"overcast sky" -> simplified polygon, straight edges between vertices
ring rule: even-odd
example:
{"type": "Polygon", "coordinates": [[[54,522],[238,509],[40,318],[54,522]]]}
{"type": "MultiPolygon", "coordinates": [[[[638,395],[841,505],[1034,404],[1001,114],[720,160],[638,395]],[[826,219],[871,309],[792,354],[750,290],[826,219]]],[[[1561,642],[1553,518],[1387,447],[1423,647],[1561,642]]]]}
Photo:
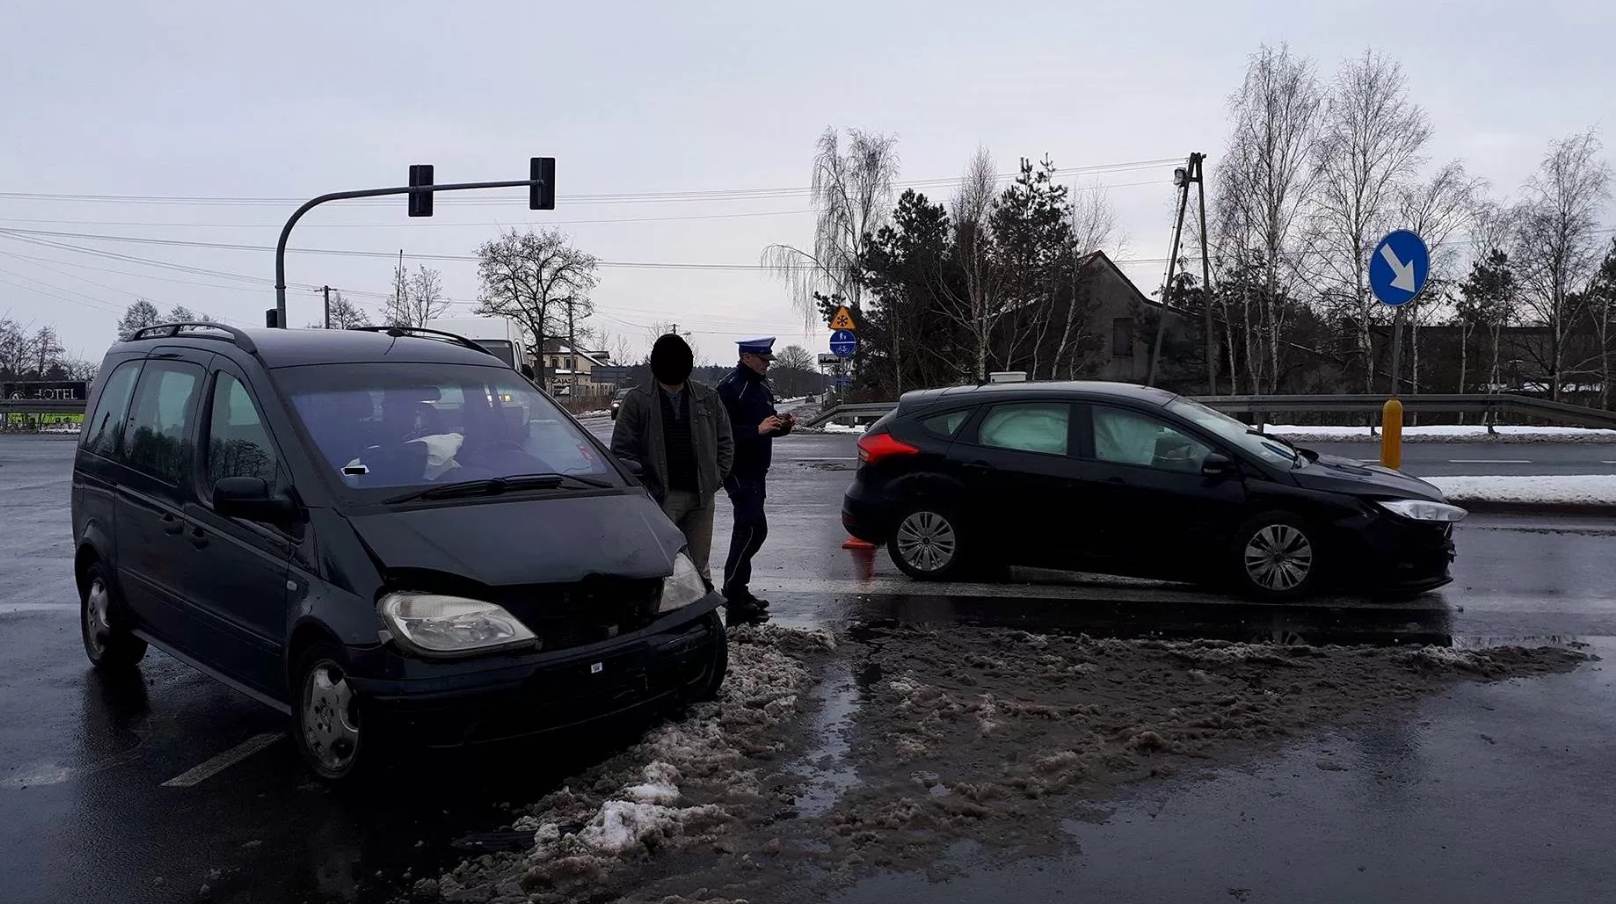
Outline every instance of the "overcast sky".
{"type": "MultiPolygon", "coordinates": [[[[525,178],[530,155],[558,157],[559,208],[530,215],[523,191],[441,198],[433,220],[409,220],[403,199],[317,209],[293,233],[293,247],[466,256],[502,225],[556,224],[602,261],[754,265],[767,242],[808,243],[813,223],[805,193],[758,199],[623,203],[577,195],[806,187],[815,140],[828,124],[896,134],[903,180],[956,178],[977,146],[988,147],[1005,173],[1024,155],[1074,167],[1176,158],[1204,150],[1212,180],[1226,133],[1226,101],[1258,44],[1287,42],[1330,78],[1342,60],[1372,46],[1399,60],[1434,129],[1432,164],[1459,156],[1503,198],[1515,194],[1551,139],[1596,125],[1616,160],[1616,3],[1606,1],[1513,3],[953,3],[671,4],[178,2],[70,4],[22,0],[8,5],[0,67],[0,193],[274,199],[260,204],[0,199],[0,229],[271,246],[296,199],[334,190],[403,184],[409,163],[435,163],[438,182],[525,178]]],[[[137,295],[252,326],[273,303],[272,254],[57,235],[0,235],[0,317],[58,328],[71,354],[99,359],[120,312],[137,295]]],[[[805,332],[782,287],[761,271],[602,267],[596,324],[644,349],[647,324],[672,320],[691,330],[703,358],[730,360],[735,339],[763,333],[825,351],[825,331],[805,332]]],[[[1171,164],[1101,175],[1127,236],[1125,268],[1149,292],[1159,285],[1171,227],[1171,164]]],[[[289,283],[334,286],[373,310],[390,285],[391,259],[290,254],[289,283]]],[[[474,262],[432,260],[462,316],[477,295],[474,262]]],[[[295,326],[319,319],[318,294],[294,288],[288,297],[295,326]]]]}

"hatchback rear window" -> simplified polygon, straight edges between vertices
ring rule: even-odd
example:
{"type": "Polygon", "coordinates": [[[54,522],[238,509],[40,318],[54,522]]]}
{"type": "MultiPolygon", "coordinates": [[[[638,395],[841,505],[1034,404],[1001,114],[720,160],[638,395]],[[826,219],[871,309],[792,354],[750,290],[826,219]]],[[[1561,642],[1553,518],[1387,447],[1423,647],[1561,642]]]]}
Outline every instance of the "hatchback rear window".
{"type": "Polygon", "coordinates": [[[595,444],[559,409],[512,370],[496,366],[380,363],[356,365],[322,365],[287,368],[276,372],[300,420],[329,467],[343,485],[355,490],[410,487],[536,474],[563,474],[619,483],[618,475],[595,444]]]}
{"type": "Polygon", "coordinates": [[[971,412],[967,410],[949,412],[924,419],[921,423],[929,431],[945,437],[953,437],[968,419],[971,412]]]}

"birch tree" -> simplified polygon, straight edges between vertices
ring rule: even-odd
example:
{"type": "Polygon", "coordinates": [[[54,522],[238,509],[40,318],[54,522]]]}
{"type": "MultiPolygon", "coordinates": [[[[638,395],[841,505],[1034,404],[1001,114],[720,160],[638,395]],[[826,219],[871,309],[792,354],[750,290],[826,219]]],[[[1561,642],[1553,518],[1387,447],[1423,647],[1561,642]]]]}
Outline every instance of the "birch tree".
{"type": "Polygon", "coordinates": [[[1293,263],[1321,171],[1313,162],[1324,99],[1309,61],[1292,55],[1285,45],[1275,48],[1264,46],[1251,56],[1241,87],[1228,101],[1234,131],[1226,154],[1218,168],[1218,191],[1214,200],[1215,215],[1227,250],[1258,268],[1263,290],[1253,319],[1252,298],[1244,297],[1248,379],[1253,392],[1273,391],[1280,371],[1279,359],[1286,311],[1279,298],[1292,295],[1297,269],[1293,263]]]}
{"type": "Polygon", "coordinates": [[[1527,180],[1518,218],[1517,259],[1521,262],[1526,308],[1547,330],[1549,346],[1542,362],[1548,372],[1551,398],[1559,400],[1567,368],[1566,356],[1572,335],[1585,315],[1589,297],[1584,290],[1598,263],[1600,246],[1596,237],[1600,208],[1609,195],[1611,174],[1609,166],[1600,159],[1601,145],[1592,130],[1552,142],[1536,173],[1527,180]]]}
{"type": "Polygon", "coordinates": [[[963,291],[953,290],[938,276],[945,302],[941,310],[961,328],[970,341],[974,360],[973,377],[978,380],[986,378],[993,333],[1004,312],[989,220],[993,204],[997,179],[992,158],[985,148],[980,148],[967,166],[959,188],[950,206],[955,233],[953,249],[964,277],[963,291]]]}
{"type": "Polygon", "coordinates": [[[1427,281],[1420,294],[1404,306],[1411,333],[1411,364],[1410,377],[1412,392],[1419,393],[1420,353],[1420,329],[1440,315],[1444,296],[1455,280],[1455,270],[1462,255],[1450,240],[1470,224],[1476,203],[1476,196],[1483,182],[1468,175],[1462,162],[1452,161],[1443,167],[1429,180],[1404,186],[1398,205],[1401,225],[1422,237],[1430,253],[1430,260],[1427,281]]]}
{"type": "Polygon", "coordinates": [[[1366,392],[1374,392],[1375,364],[1372,325],[1380,307],[1370,294],[1367,274],[1369,252],[1390,223],[1405,186],[1412,180],[1423,160],[1421,153],[1431,134],[1426,114],[1408,100],[1402,67],[1371,50],[1343,66],[1330,93],[1315,154],[1317,193],[1313,208],[1314,242],[1327,299],[1352,323],[1366,392]]]}

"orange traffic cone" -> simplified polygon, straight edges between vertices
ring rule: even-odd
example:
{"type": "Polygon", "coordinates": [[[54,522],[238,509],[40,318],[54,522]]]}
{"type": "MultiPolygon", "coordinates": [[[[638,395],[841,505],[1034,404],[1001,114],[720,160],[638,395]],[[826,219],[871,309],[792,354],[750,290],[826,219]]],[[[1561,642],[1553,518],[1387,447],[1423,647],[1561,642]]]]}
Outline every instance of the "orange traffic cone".
{"type": "Polygon", "coordinates": [[[850,536],[842,545],[842,549],[859,550],[876,549],[875,544],[850,536]]]}

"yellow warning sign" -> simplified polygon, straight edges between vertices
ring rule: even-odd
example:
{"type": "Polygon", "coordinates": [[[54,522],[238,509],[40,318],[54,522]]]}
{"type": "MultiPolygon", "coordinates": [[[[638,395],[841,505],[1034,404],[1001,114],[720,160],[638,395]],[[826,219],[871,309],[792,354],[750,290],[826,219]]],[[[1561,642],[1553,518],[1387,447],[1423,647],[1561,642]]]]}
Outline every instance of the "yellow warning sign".
{"type": "Polygon", "coordinates": [[[840,306],[837,310],[829,322],[829,328],[832,330],[841,330],[856,331],[857,328],[849,310],[846,306],[840,306]]]}

